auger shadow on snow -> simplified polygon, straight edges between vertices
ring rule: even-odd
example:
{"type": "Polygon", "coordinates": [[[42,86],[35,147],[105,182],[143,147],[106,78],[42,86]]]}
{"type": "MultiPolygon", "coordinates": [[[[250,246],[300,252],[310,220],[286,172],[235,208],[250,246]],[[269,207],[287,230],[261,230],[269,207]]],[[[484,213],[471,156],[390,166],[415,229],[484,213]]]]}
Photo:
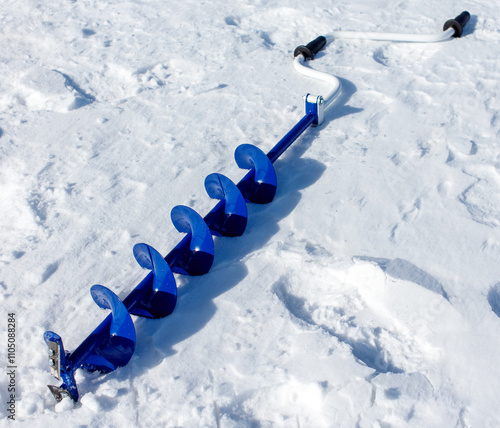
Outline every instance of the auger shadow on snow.
{"type": "Polygon", "coordinates": [[[390,259],[361,256],[355,256],[354,259],[371,262],[377,264],[385,273],[394,278],[413,282],[435,293],[440,295],[444,298],[449,301],[449,298],[441,283],[431,275],[406,260],[397,258],[392,260],[390,259]]]}
{"type": "Polygon", "coordinates": [[[337,77],[341,83],[342,89],[341,93],[325,111],[325,120],[321,127],[327,126],[330,122],[343,117],[346,116],[357,113],[362,112],[365,108],[353,107],[348,105],[347,103],[352,96],[357,90],[356,86],[350,81],[343,78],[337,77]]]}
{"type": "Polygon", "coordinates": [[[478,22],[478,16],[472,14],[470,17],[469,21],[463,30],[462,38],[466,37],[469,35],[474,33],[478,22]]]}
{"type": "MultiPolygon", "coordinates": [[[[345,334],[340,333],[332,328],[318,323],[313,320],[311,313],[306,307],[306,299],[294,295],[288,291],[285,278],[274,284],[273,290],[275,294],[290,314],[301,322],[322,330],[334,337],[340,342],[349,346],[353,356],[367,366],[375,370],[376,374],[381,373],[402,373],[405,371],[394,365],[390,358],[387,358],[383,348],[369,342],[368,338],[360,339],[356,339],[345,334]]],[[[374,333],[377,333],[376,328],[374,333]]]]}
{"type": "Polygon", "coordinates": [[[161,362],[163,357],[174,354],[173,346],[198,332],[212,319],[216,312],[216,306],[212,301],[218,296],[226,292],[244,280],[248,273],[243,259],[266,245],[279,230],[279,222],[288,216],[297,206],[301,198],[300,190],[310,186],[319,179],[325,170],[325,166],[316,160],[296,158],[287,160],[283,168],[290,168],[296,173],[288,174],[277,165],[278,189],[275,199],[268,205],[248,205],[249,214],[247,228],[242,237],[232,238],[215,238],[215,258],[211,271],[203,276],[195,277],[178,277],[178,301],[174,313],[165,319],[155,321],[140,319],[136,321],[137,341],[136,354],[141,360],[140,366],[145,369],[161,362]],[[150,352],[153,348],[157,352],[150,352]],[[164,356],[159,359],[158,354],[164,356]]]}

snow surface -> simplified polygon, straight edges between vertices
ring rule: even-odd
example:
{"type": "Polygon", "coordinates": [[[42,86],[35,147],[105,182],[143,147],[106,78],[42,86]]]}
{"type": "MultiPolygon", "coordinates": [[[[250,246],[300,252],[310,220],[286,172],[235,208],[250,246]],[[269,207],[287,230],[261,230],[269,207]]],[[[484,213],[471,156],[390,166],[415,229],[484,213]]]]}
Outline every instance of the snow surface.
{"type": "MultiPolygon", "coordinates": [[[[500,427],[500,263],[500,118],[499,114],[500,40],[498,1],[326,0],[179,1],[2,0],[0,4],[0,237],[2,332],[7,326],[7,312],[16,312],[18,357],[16,424],[29,427],[214,427],[500,427]],[[233,161],[233,151],[241,143],[252,143],[267,151],[302,117],[302,95],[326,92],[325,85],[296,74],[292,64],[292,49],[332,30],[433,33],[464,9],[473,14],[462,38],[432,45],[337,39],[310,65],[339,76],[344,89],[338,103],[327,110],[325,124],[307,131],[276,163],[279,193],[269,206],[249,206],[248,230],[240,238],[216,238],[216,259],[210,274],[193,278],[176,276],[180,297],[174,314],[160,321],[134,318],[138,340],[135,354],[128,365],[106,375],[76,372],[82,400],[76,405],[67,399],[56,405],[46,385],[59,383],[50,376],[43,332],[52,329],[63,337],[67,350],[74,350],[106,315],[90,298],[90,285],[100,282],[124,298],[145,275],[133,258],[132,245],[144,241],[166,255],[181,238],[169,220],[174,205],[186,204],[204,215],[216,204],[204,194],[204,176],[218,171],[238,182],[244,174],[233,161]]],[[[6,403],[8,377],[0,375],[0,402],[6,403]]],[[[6,404],[0,406],[1,426],[6,426],[6,404]]],[[[6,346],[1,346],[0,356],[6,368],[6,346]]]]}

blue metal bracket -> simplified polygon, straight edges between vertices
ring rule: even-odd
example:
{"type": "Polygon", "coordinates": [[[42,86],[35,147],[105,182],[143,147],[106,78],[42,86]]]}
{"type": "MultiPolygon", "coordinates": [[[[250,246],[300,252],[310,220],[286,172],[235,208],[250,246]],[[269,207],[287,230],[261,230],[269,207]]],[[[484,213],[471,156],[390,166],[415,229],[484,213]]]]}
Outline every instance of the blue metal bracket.
{"type": "Polygon", "coordinates": [[[308,114],[312,114],[316,117],[313,123],[314,126],[318,126],[322,124],[324,120],[324,111],[325,107],[324,100],[322,96],[313,96],[309,94],[304,96],[305,110],[306,115],[308,114]]]}

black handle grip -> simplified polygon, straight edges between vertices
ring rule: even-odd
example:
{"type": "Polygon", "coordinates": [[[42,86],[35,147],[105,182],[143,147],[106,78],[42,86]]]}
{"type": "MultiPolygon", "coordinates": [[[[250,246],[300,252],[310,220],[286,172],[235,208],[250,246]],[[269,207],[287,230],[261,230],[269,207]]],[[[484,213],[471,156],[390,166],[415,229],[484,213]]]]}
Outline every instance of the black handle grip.
{"type": "Polygon", "coordinates": [[[454,28],[455,32],[452,37],[459,37],[463,34],[463,29],[469,20],[470,18],[470,13],[467,11],[465,11],[453,19],[448,20],[444,25],[443,30],[444,31],[451,27],[454,28]]]}
{"type": "Polygon", "coordinates": [[[305,46],[301,45],[296,48],[294,52],[294,57],[298,56],[299,54],[303,55],[305,59],[313,60],[315,55],[327,44],[327,40],[324,36],[320,36],[315,39],[306,45],[305,46]]]}

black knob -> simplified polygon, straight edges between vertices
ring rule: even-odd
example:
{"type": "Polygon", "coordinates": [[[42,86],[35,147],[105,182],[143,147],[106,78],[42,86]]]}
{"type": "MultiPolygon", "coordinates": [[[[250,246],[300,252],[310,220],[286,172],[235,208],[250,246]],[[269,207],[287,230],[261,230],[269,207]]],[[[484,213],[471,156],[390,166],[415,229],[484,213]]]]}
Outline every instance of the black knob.
{"type": "Polygon", "coordinates": [[[454,28],[455,32],[452,37],[459,37],[463,34],[463,29],[469,20],[470,18],[470,13],[467,11],[465,11],[453,19],[451,19],[445,22],[443,29],[443,31],[447,31],[446,30],[451,27],[454,28]]]}
{"type": "Polygon", "coordinates": [[[313,60],[316,53],[317,53],[326,45],[327,41],[324,36],[320,36],[315,39],[306,45],[301,45],[296,48],[294,52],[294,57],[298,56],[299,54],[303,55],[305,59],[313,60]]]}

